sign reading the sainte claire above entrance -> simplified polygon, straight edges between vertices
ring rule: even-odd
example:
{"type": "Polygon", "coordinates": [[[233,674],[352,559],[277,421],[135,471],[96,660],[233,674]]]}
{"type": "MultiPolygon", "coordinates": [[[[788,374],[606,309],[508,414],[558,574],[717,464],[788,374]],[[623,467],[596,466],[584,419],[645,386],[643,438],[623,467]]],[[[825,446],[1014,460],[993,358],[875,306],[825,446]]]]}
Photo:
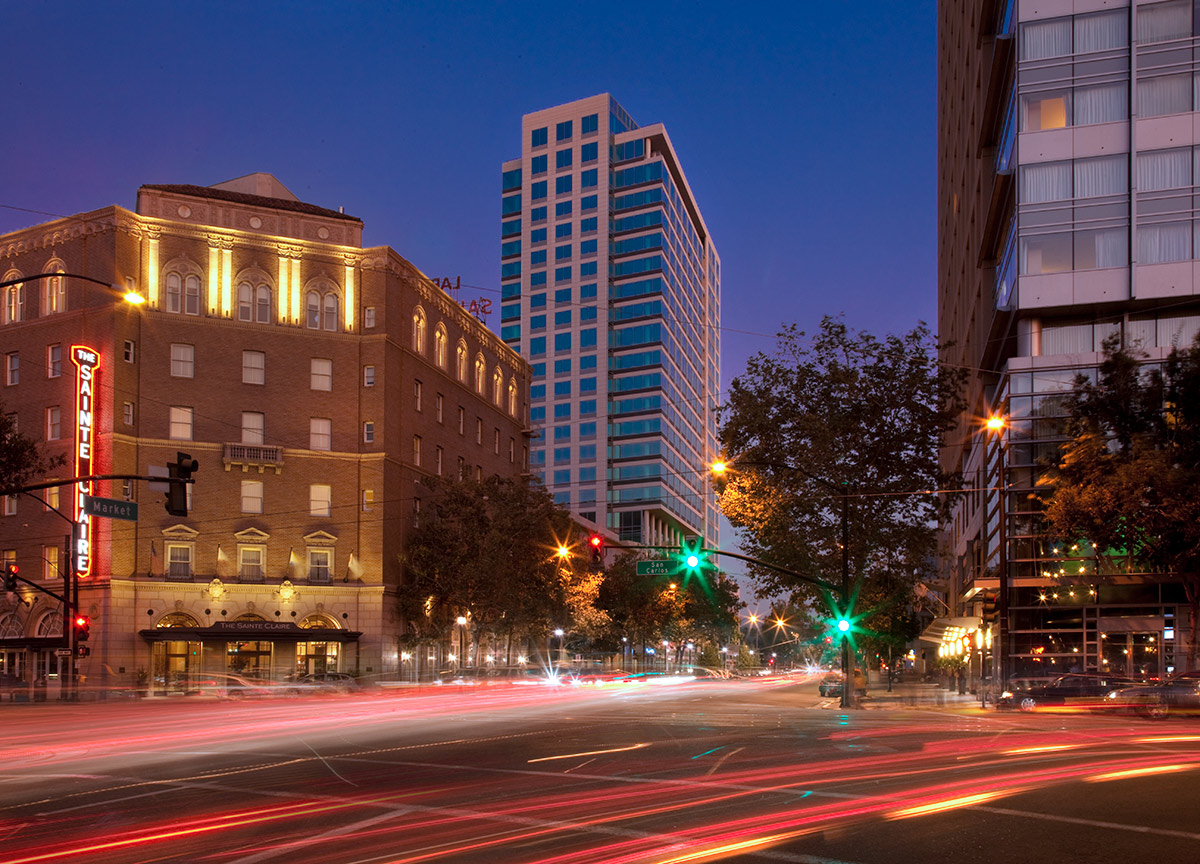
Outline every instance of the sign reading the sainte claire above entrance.
{"type": "Polygon", "coordinates": [[[84,512],[92,516],[133,521],[138,521],[138,504],[134,502],[86,495],[83,502],[84,512]]]}

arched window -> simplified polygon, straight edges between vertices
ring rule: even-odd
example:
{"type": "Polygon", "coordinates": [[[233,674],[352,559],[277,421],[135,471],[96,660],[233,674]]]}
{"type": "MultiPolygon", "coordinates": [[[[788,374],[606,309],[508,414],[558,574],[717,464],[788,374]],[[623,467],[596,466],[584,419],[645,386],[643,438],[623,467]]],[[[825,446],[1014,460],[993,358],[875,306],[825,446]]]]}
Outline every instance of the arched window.
{"type": "Polygon", "coordinates": [[[517,387],[515,379],[510,378],[508,389],[508,413],[513,417],[517,416],[518,401],[517,398],[517,387]]]}
{"type": "Polygon", "coordinates": [[[156,628],[178,628],[182,627],[191,628],[200,627],[199,622],[192,615],[182,612],[172,612],[163,616],[156,624],[156,628]]]}
{"type": "Polygon", "coordinates": [[[324,309],[322,323],[323,330],[336,332],[338,329],[338,297],[335,293],[331,292],[325,295],[324,300],[324,309]]]}
{"type": "MultiPolygon", "coordinates": [[[[25,284],[8,285],[4,290],[3,319],[4,324],[19,322],[23,319],[25,292],[25,284]]],[[[11,271],[5,275],[4,282],[16,278],[20,278],[21,274],[15,271],[11,271]]]]}
{"type": "Polygon", "coordinates": [[[320,329],[321,323],[320,319],[321,311],[321,296],[319,292],[315,290],[309,290],[306,296],[306,323],[308,329],[320,329]]]}
{"type": "Polygon", "coordinates": [[[458,343],[456,353],[456,376],[458,381],[465,383],[467,378],[468,352],[467,347],[464,341],[460,340],[458,343]]]}
{"type": "Polygon", "coordinates": [[[177,270],[169,270],[166,275],[165,281],[166,287],[166,312],[199,315],[201,306],[201,283],[200,276],[195,273],[184,273],[177,270]]]}
{"type": "Polygon", "coordinates": [[[439,322],[435,330],[435,362],[439,368],[445,369],[447,362],[447,332],[444,324],[439,322]]]}
{"type": "Polygon", "coordinates": [[[474,386],[477,394],[483,395],[485,391],[485,387],[486,365],[482,354],[477,354],[475,361],[474,372],[474,386]]]}
{"type": "Polygon", "coordinates": [[[502,405],[503,385],[504,381],[502,372],[500,367],[496,367],[493,374],[493,392],[492,396],[494,404],[498,407],[502,405]]]}
{"type": "Polygon", "coordinates": [[[65,278],[61,276],[56,276],[44,279],[40,314],[44,316],[61,313],[66,310],[66,299],[65,278]]]}
{"type": "Polygon", "coordinates": [[[248,281],[242,281],[238,287],[238,320],[247,322],[268,323],[270,319],[271,299],[269,286],[264,284],[254,286],[248,281]]]}
{"type": "Polygon", "coordinates": [[[412,347],[415,352],[423,355],[425,351],[426,333],[426,316],[422,307],[418,305],[414,310],[412,321],[412,347]]]}

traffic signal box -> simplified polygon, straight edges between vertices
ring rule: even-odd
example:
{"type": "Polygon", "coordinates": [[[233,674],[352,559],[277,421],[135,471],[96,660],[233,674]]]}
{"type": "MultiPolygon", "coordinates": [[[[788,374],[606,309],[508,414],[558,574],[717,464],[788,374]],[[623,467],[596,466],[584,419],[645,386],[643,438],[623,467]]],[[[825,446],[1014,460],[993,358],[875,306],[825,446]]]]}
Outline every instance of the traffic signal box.
{"type": "Polygon", "coordinates": [[[185,518],[188,514],[187,507],[187,485],[191,480],[192,473],[198,469],[198,461],[191,458],[189,454],[178,452],[176,461],[167,465],[169,481],[165,508],[169,515],[185,518]]]}
{"type": "Polygon", "coordinates": [[[86,615],[77,614],[72,620],[72,625],[74,630],[75,642],[78,643],[88,640],[90,635],[90,618],[86,615]]]}
{"type": "Polygon", "coordinates": [[[690,577],[702,575],[704,570],[709,566],[708,553],[704,551],[702,538],[694,536],[689,536],[682,541],[679,557],[686,575],[690,577]]]}
{"type": "Polygon", "coordinates": [[[13,564],[6,564],[4,569],[3,578],[3,590],[6,592],[15,592],[17,589],[17,576],[19,569],[17,565],[13,564]]]}
{"type": "Polygon", "coordinates": [[[592,565],[598,570],[603,569],[604,559],[604,541],[603,536],[597,533],[592,533],[588,539],[592,565]]]}

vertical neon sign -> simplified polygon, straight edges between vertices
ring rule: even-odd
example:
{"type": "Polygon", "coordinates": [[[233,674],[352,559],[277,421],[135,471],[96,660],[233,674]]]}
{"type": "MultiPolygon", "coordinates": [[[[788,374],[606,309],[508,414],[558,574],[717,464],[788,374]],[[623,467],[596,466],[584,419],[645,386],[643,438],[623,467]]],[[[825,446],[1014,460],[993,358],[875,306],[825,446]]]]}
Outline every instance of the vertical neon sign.
{"type": "MultiPolygon", "coordinates": [[[[76,423],[74,468],[76,478],[92,475],[95,419],[94,396],[96,374],[99,364],[98,352],[86,346],[76,345],[71,348],[71,358],[76,368],[76,423]]],[[[91,542],[91,517],[84,509],[85,497],[92,493],[93,485],[90,480],[76,481],[75,488],[74,519],[77,526],[73,554],[73,568],[77,578],[85,578],[90,575],[92,567],[91,542]]]]}

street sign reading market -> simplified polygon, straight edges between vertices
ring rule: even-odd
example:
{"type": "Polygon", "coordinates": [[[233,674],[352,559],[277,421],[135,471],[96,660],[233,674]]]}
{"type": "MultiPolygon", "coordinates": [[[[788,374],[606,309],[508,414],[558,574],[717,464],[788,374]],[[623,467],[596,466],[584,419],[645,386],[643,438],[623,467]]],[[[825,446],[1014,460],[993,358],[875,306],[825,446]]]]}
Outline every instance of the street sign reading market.
{"type": "Polygon", "coordinates": [[[131,521],[138,521],[138,504],[134,502],[87,495],[83,495],[83,510],[90,516],[131,521]]]}

